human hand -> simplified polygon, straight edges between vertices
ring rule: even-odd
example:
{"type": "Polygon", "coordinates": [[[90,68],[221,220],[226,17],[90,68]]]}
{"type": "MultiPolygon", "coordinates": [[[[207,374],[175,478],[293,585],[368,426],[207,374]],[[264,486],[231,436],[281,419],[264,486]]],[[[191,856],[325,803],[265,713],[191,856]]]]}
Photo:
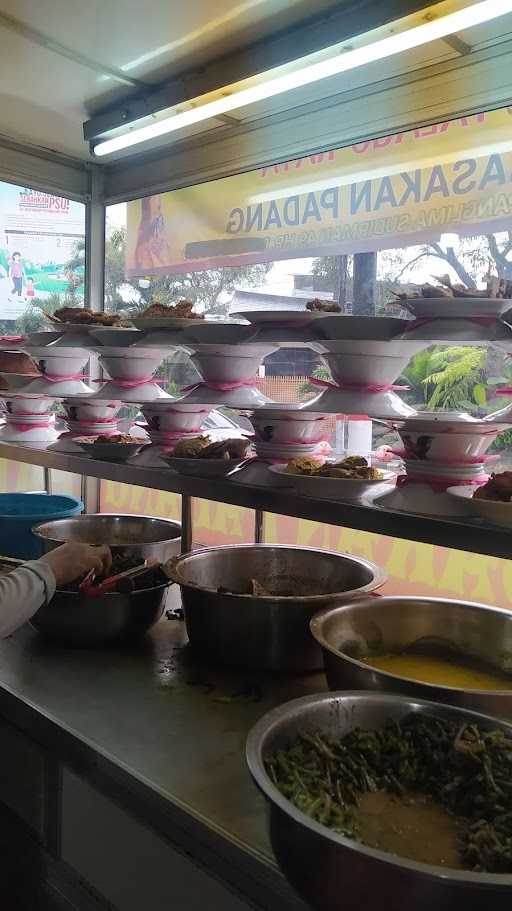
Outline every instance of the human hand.
{"type": "Polygon", "coordinates": [[[41,557],[42,561],[50,565],[55,577],[57,587],[67,584],[83,576],[93,569],[100,575],[107,573],[110,568],[112,561],[111,551],[106,545],[96,546],[74,542],[69,542],[58,547],[41,557]]]}

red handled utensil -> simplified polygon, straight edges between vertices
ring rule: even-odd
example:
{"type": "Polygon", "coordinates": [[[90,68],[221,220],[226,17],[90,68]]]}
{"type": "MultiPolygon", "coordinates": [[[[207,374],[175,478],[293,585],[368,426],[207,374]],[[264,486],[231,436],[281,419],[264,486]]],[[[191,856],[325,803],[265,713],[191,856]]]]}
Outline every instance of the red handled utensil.
{"type": "Polygon", "coordinates": [[[80,591],[88,596],[95,597],[106,593],[115,588],[119,580],[133,577],[143,573],[148,569],[148,561],[144,559],[143,563],[122,572],[109,577],[97,585],[93,585],[93,579],[83,590],[82,587],[87,580],[87,576],[80,587],[80,591]]]}

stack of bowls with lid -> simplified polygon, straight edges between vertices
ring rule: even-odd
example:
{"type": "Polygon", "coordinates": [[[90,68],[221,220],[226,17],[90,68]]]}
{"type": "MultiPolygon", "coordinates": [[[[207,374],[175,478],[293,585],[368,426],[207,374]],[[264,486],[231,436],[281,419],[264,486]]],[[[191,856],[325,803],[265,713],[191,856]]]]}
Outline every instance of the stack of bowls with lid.
{"type": "Polygon", "coordinates": [[[327,441],[327,425],[328,415],[320,412],[305,412],[303,404],[269,404],[251,412],[249,416],[254,429],[254,449],[258,457],[273,464],[303,457],[318,457],[327,441]]]}
{"type": "Polygon", "coordinates": [[[172,398],[168,400],[141,404],[141,410],[146,422],[136,424],[139,428],[145,431],[151,440],[151,445],[146,447],[132,459],[132,463],[145,467],[168,467],[166,462],[161,459],[162,454],[170,453],[179,440],[196,437],[204,432],[203,423],[212,409],[211,405],[196,405],[192,403],[184,403],[179,399],[172,398]]]}
{"type": "Polygon", "coordinates": [[[141,403],[170,398],[155,378],[155,373],[168,353],[165,349],[147,348],[138,348],[108,347],[96,348],[99,355],[99,363],[110,379],[101,386],[94,396],[94,401],[117,400],[128,403],[132,402],[141,403]]]}
{"type": "Polygon", "coordinates": [[[486,453],[498,434],[506,429],[507,425],[483,421],[461,412],[424,412],[400,422],[391,422],[402,440],[403,450],[396,453],[403,457],[405,473],[398,481],[397,488],[377,500],[376,504],[389,508],[432,515],[463,515],[467,512],[463,503],[447,494],[448,489],[459,485],[476,487],[488,481],[487,466],[499,457],[486,453]]]}
{"type": "Polygon", "coordinates": [[[197,382],[184,389],[183,403],[189,405],[206,405],[239,409],[248,409],[264,405],[270,400],[257,389],[257,374],[259,366],[267,355],[278,349],[274,344],[193,344],[191,360],[200,375],[197,382]]]}
{"type": "Polygon", "coordinates": [[[2,401],[2,411],[5,423],[0,429],[0,440],[5,442],[45,443],[54,441],[58,435],[55,429],[55,416],[52,411],[55,399],[48,396],[27,396],[15,393],[8,394],[2,401]]]}
{"type": "Polygon", "coordinates": [[[395,382],[407,365],[412,356],[428,345],[425,341],[412,341],[407,338],[397,338],[407,325],[407,321],[388,317],[356,317],[339,315],[325,318],[314,324],[315,333],[320,338],[310,346],[321,355],[330,369],[334,382],[314,381],[324,390],[319,397],[308,403],[306,410],[348,414],[366,414],[371,417],[385,419],[404,418],[416,412],[396,394],[405,388],[395,382]]]}
{"type": "Polygon", "coordinates": [[[76,396],[78,397],[63,400],[64,418],[67,429],[52,446],[52,450],[83,454],[83,449],[73,441],[78,437],[111,436],[119,432],[117,416],[122,403],[118,401],[99,401],[89,398],[76,396]]]}

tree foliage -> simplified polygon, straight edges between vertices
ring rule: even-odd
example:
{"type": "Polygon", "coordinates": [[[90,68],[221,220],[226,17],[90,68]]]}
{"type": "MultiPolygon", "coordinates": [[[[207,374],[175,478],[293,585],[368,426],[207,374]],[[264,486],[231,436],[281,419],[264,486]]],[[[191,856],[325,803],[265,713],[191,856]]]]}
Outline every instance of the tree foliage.
{"type": "Polygon", "coordinates": [[[155,300],[165,304],[170,304],[181,298],[189,299],[202,310],[211,314],[224,316],[228,314],[232,295],[236,287],[249,287],[262,283],[269,267],[266,263],[249,266],[212,268],[206,271],[167,275],[152,279],[147,287],[136,280],[130,280],[125,278],[125,263],[126,231],[122,228],[118,228],[111,232],[106,242],[105,295],[106,310],[142,309],[155,300]]]}
{"type": "Polygon", "coordinates": [[[488,353],[486,348],[463,346],[433,347],[417,352],[401,375],[410,388],[407,398],[419,408],[428,410],[435,409],[458,410],[477,407],[482,408],[486,405],[486,372],[488,353]]]}

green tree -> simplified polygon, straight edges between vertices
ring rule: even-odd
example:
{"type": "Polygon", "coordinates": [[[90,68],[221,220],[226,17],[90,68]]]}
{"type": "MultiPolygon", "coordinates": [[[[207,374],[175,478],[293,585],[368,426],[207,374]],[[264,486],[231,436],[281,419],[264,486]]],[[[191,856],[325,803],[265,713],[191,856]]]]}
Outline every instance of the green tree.
{"type": "Polygon", "coordinates": [[[126,230],[121,227],[111,232],[106,241],[105,295],[106,310],[142,309],[155,300],[165,304],[171,304],[181,297],[190,300],[207,313],[223,316],[228,314],[232,295],[236,287],[253,286],[262,282],[269,268],[269,264],[259,264],[250,266],[215,268],[203,271],[163,276],[153,279],[147,289],[135,280],[130,280],[125,277],[126,230]],[[122,289],[135,300],[133,304],[123,298],[122,289]],[[129,291],[133,288],[133,296],[129,291]]]}
{"type": "Polygon", "coordinates": [[[435,409],[458,410],[477,406],[483,408],[486,403],[486,372],[488,353],[486,348],[463,346],[440,347],[434,346],[417,353],[403,372],[401,377],[411,388],[406,396],[408,401],[421,409],[435,409]]]}

